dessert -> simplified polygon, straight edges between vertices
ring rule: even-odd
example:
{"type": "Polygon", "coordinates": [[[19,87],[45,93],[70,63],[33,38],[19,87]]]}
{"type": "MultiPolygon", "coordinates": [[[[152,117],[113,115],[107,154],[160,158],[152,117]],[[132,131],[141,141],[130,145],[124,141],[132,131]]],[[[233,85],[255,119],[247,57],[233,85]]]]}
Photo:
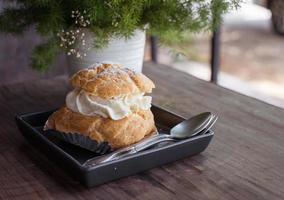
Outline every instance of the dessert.
{"type": "Polygon", "coordinates": [[[74,88],[66,97],[66,104],[50,116],[45,125],[44,129],[48,130],[52,129],[65,134],[77,134],[89,137],[90,139],[99,143],[107,142],[113,149],[124,147],[134,143],[155,132],[154,118],[150,109],[151,105],[151,97],[144,94],[151,93],[155,86],[151,80],[141,73],[136,73],[130,70],[114,64],[102,64],[90,68],[81,70],[72,76],[70,80],[71,84],[74,88]]]}

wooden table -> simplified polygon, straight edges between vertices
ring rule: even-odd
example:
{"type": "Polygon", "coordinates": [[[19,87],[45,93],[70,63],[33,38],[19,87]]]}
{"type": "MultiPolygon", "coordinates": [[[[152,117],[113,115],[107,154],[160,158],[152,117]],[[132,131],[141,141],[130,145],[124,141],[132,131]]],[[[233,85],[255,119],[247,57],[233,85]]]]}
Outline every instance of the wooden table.
{"type": "Polygon", "coordinates": [[[66,77],[58,77],[48,80],[32,81],[16,84],[0,86],[0,199],[126,199],[217,199],[243,199],[247,200],[256,199],[284,199],[284,111],[278,108],[195,78],[162,65],[158,66],[148,63],[144,69],[146,74],[156,82],[156,88],[153,95],[154,103],[164,107],[186,117],[205,111],[211,111],[221,116],[215,127],[215,137],[207,150],[199,155],[185,159],[129,177],[90,189],[86,189],[78,183],[70,179],[62,170],[58,168],[45,157],[31,148],[17,129],[13,117],[15,113],[47,110],[62,105],[67,91],[67,82],[66,77]]]}

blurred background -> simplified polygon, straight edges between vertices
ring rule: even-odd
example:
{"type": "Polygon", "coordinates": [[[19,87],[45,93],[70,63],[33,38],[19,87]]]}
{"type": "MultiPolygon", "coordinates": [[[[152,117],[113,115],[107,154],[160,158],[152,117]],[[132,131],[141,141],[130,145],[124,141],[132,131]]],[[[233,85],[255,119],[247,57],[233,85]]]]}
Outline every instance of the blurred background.
{"type": "MultiPolygon", "coordinates": [[[[239,10],[228,14],[223,17],[223,23],[220,28],[220,63],[217,84],[227,88],[258,99],[277,106],[284,108],[284,0],[246,0],[242,4],[239,10]]],[[[48,72],[44,73],[36,72],[29,67],[29,62],[28,58],[32,48],[42,40],[35,33],[32,28],[22,37],[18,37],[0,34],[0,85],[2,85],[29,80],[52,77],[58,75],[67,75],[66,60],[64,55],[59,56],[53,67],[48,72]]],[[[210,80],[210,74],[211,44],[212,34],[208,33],[190,34],[186,35],[186,41],[181,43],[177,42],[173,42],[165,46],[158,45],[157,52],[157,62],[162,63],[184,72],[205,80],[210,80]]],[[[148,40],[145,52],[145,61],[151,61],[151,40],[148,40]]],[[[4,3],[0,0],[0,13],[4,3]]]]}
{"type": "MultiPolygon", "coordinates": [[[[284,0],[247,0],[242,3],[240,9],[224,16],[220,32],[220,67],[218,77],[218,84],[222,86],[241,93],[264,101],[277,106],[284,108],[284,0]]],[[[188,41],[181,43],[168,44],[172,48],[164,47],[159,48],[158,62],[166,64],[178,70],[188,73],[205,80],[210,80],[210,69],[211,33],[204,33],[202,34],[196,34],[188,35],[188,41]]]]}

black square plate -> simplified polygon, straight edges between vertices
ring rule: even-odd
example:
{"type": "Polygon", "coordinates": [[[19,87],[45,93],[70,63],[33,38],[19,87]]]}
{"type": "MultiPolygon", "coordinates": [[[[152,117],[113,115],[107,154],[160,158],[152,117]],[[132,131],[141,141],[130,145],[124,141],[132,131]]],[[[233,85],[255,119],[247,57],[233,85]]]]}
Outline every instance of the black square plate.
{"type": "MultiPolygon", "coordinates": [[[[214,134],[211,130],[205,134],[184,140],[157,146],[139,153],[121,159],[90,167],[83,166],[83,162],[98,155],[92,152],[91,152],[49,136],[48,134],[44,134],[42,129],[47,118],[52,114],[53,111],[25,114],[16,116],[16,121],[20,130],[29,143],[42,152],[51,160],[55,162],[72,176],[88,187],[94,186],[127,176],[153,168],[182,158],[195,155],[205,150],[209,144],[214,134]]],[[[152,107],[152,111],[154,115],[157,128],[164,133],[168,133],[171,128],[184,120],[184,118],[172,113],[154,105],[152,107]]]]}

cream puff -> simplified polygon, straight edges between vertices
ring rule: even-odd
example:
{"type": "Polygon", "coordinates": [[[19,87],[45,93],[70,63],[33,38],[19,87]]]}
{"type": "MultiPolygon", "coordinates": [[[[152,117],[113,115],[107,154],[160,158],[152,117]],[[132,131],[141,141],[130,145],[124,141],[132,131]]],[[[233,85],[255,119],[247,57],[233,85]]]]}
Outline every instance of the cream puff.
{"type": "Polygon", "coordinates": [[[145,95],[151,93],[155,85],[151,80],[141,73],[137,73],[129,69],[127,69],[115,64],[99,64],[101,65],[81,70],[72,76],[70,80],[71,84],[74,88],[66,97],[66,104],[61,108],[50,116],[44,128],[46,130],[52,129],[64,133],[70,134],[75,133],[87,136],[92,140],[99,142],[106,142],[114,149],[124,147],[139,141],[156,130],[153,115],[150,109],[152,97],[145,95]]]}

